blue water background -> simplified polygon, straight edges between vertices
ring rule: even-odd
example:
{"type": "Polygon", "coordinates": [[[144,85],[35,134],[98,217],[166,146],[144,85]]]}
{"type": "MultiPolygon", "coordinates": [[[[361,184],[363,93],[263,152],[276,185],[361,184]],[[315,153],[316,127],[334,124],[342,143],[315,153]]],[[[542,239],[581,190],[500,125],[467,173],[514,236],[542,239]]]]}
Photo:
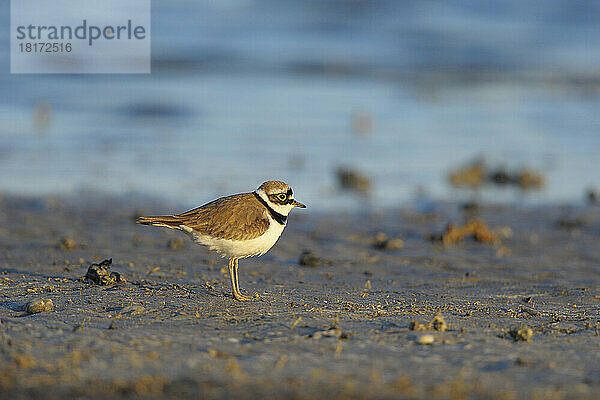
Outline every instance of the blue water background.
{"type": "Polygon", "coordinates": [[[393,207],[411,201],[420,192],[439,199],[468,198],[472,193],[451,188],[446,181],[448,170],[481,155],[492,165],[518,168],[525,165],[546,172],[546,188],[526,195],[512,190],[491,189],[479,195],[490,201],[559,202],[580,201],[586,188],[600,185],[600,1],[396,1],[327,0],[283,1],[220,0],[216,1],[169,0],[152,2],[152,75],[9,75],[9,4],[0,6],[0,94],[0,192],[32,194],[72,194],[84,189],[156,195],[191,207],[223,194],[251,190],[267,179],[284,179],[294,186],[297,197],[316,209],[327,210],[368,206],[393,207]],[[339,191],[334,170],[341,165],[350,166],[373,178],[373,190],[369,200],[339,191]],[[358,118],[371,127],[361,134],[355,127],[358,118]]]}

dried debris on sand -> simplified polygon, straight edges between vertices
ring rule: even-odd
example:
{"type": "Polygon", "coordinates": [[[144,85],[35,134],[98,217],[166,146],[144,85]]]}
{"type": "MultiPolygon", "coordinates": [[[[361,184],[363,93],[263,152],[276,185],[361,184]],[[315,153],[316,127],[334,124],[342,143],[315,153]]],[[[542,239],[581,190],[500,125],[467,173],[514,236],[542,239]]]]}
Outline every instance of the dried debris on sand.
{"type": "Polygon", "coordinates": [[[323,259],[313,252],[308,250],[304,250],[301,254],[298,261],[298,265],[305,266],[314,267],[324,265],[331,265],[331,261],[325,260],[323,259]]]}
{"type": "Polygon", "coordinates": [[[581,217],[577,217],[573,218],[561,218],[556,221],[556,228],[562,229],[570,231],[587,227],[589,223],[588,219],[581,217]]]}
{"type": "Polygon", "coordinates": [[[418,321],[412,321],[409,325],[409,329],[414,331],[435,330],[441,332],[445,332],[447,329],[447,325],[441,313],[438,312],[430,322],[426,325],[418,321]]]}
{"type": "Polygon", "coordinates": [[[172,250],[176,250],[184,248],[185,244],[184,240],[181,238],[173,238],[175,239],[170,239],[167,244],[167,247],[172,250]]]}
{"type": "Polygon", "coordinates": [[[537,189],[543,187],[545,183],[545,179],[543,175],[539,172],[532,170],[528,168],[523,168],[512,178],[512,182],[518,185],[521,189],[525,190],[532,189],[537,189]]]}
{"type": "Polygon", "coordinates": [[[421,331],[428,330],[428,325],[426,325],[420,322],[415,320],[416,321],[411,321],[409,325],[409,329],[412,330],[417,331],[421,331]]]}
{"type": "Polygon", "coordinates": [[[338,325],[338,321],[337,317],[328,328],[323,330],[319,330],[310,334],[305,337],[315,339],[320,339],[324,337],[334,337],[341,340],[348,339],[350,335],[346,332],[343,332],[341,328],[338,325]]]}
{"type": "Polygon", "coordinates": [[[146,312],[146,310],[143,306],[137,305],[130,305],[123,308],[116,317],[118,319],[134,316],[142,314],[146,312]]]}
{"type": "Polygon", "coordinates": [[[369,111],[365,110],[357,110],[352,113],[351,119],[353,130],[357,133],[363,135],[367,135],[373,132],[375,127],[375,121],[373,115],[369,111]]]}
{"type": "Polygon", "coordinates": [[[585,197],[587,200],[588,204],[593,205],[598,204],[599,202],[599,197],[600,197],[596,191],[597,190],[592,189],[588,189],[586,193],[585,197]]]}
{"type": "Polygon", "coordinates": [[[476,188],[486,184],[492,184],[500,186],[511,185],[516,186],[523,190],[538,189],[544,186],[545,182],[544,175],[540,172],[527,167],[523,167],[513,171],[502,167],[498,168],[490,169],[482,159],[478,159],[465,166],[452,171],[447,177],[451,185],[457,187],[465,187],[476,188]]]}
{"type": "Polygon", "coordinates": [[[434,317],[430,322],[429,324],[434,330],[442,332],[446,331],[447,327],[447,325],[441,313],[437,313],[434,317]]]}
{"type": "Polygon", "coordinates": [[[103,261],[98,264],[94,264],[90,265],[86,274],[82,279],[84,282],[89,283],[106,286],[111,285],[118,283],[124,283],[125,279],[118,272],[110,271],[112,263],[112,258],[103,261]]]}
{"type": "Polygon", "coordinates": [[[449,181],[453,186],[460,187],[476,187],[480,186],[484,183],[485,173],[485,163],[481,160],[476,160],[472,163],[464,167],[458,169],[451,172],[448,177],[449,181]]]}
{"type": "Polygon", "coordinates": [[[379,250],[393,250],[402,249],[404,246],[404,242],[400,237],[393,238],[389,238],[384,232],[378,232],[375,236],[372,242],[372,247],[379,250]]]}
{"type": "Polygon", "coordinates": [[[524,326],[520,326],[522,327],[515,327],[510,329],[505,336],[505,337],[509,337],[513,339],[513,341],[517,342],[518,341],[522,341],[529,342],[534,333],[532,329],[528,327],[524,326]]]}
{"type": "Polygon", "coordinates": [[[465,239],[467,237],[471,237],[475,240],[482,243],[496,245],[500,243],[500,239],[499,235],[491,231],[483,221],[479,219],[471,219],[464,225],[458,227],[451,223],[447,227],[441,234],[432,234],[428,237],[433,241],[441,241],[446,246],[458,243],[465,239]]]}
{"type": "Polygon", "coordinates": [[[74,250],[78,247],[76,243],[73,239],[69,237],[65,237],[59,242],[58,247],[59,248],[64,251],[70,251],[74,250]]]}
{"type": "Polygon", "coordinates": [[[310,251],[306,250],[301,253],[301,254],[299,258],[298,264],[302,266],[317,266],[319,265],[321,261],[319,257],[314,253],[310,251]]]}
{"type": "Polygon", "coordinates": [[[352,169],[348,167],[339,167],[336,172],[338,183],[341,189],[347,190],[354,191],[361,194],[369,194],[371,187],[371,179],[362,173],[352,169]]]}

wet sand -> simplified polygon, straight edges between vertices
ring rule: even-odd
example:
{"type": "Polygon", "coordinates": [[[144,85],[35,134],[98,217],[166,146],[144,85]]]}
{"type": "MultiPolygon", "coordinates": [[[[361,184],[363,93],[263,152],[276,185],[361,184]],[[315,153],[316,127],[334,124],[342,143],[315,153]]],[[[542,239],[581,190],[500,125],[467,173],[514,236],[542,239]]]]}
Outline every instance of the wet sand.
{"type": "Polygon", "coordinates": [[[574,399],[597,398],[600,388],[600,207],[544,207],[484,206],[468,215],[458,204],[439,204],[427,214],[407,208],[375,213],[319,214],[308,209],[292,211],[288,227],[275,247],[263,257],[240,261],[240,285],[244,293],[257,293],[261,300],[242,304],[232,299],[224,260],[203,250],[178,232],[133,224],[134,216],[184,209],[146,199],[125,199],[89,194],[73,199],[4,197],[0,203],[0,398],[129,397],[196,398],[417,398],[574,399]],[[449,221],[460,224],[474,217],[481,218],[500,238],[500,244],[483,244],[470,239],[448,246],[427,239],[429,234],[442,232],[449,221]],[[82,281],[90,264],[113,259],[112,270],[124,276],[126,282],[104,287],[82,281]],[[403,239],[403,248],[377,249],[371,243],[378,232],[403,239]],[[36,299],[52,299],[54,311],[28,314],[27,304],[36,299]],[[297,265],[302,251],[310,250],[323,260],[314,266],[297,265]],[[439,311],[448,327],[444,332],[427,325],[439,311]],[[426,330],[411,330],[420,322],[426,330]]]}

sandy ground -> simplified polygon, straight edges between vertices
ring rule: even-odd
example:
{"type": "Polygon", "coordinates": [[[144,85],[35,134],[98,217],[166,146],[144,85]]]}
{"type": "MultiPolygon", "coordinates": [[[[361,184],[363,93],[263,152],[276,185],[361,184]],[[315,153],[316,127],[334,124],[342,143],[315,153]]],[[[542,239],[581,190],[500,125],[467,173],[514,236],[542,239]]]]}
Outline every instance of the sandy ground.
{"type": "Polygon", "coordinates": [[[281,239],[264,257],[240,261],[240,283],[243,293],[257,293],[261,300],[242,304],[232,299],[223,260],[192,243],[182,233],[133,224],[136,214],[185,210],[143,199],[121,199],[89,194],[73,199],[3,197],[0,207],[0,398],[126,397],[205,398],[433,398],[561,399],[600,398],[600,206],[528,208],[489,206],[468,214],[457,205],[440,204],[425,214],[407,208],[372,214],[318,214],[309,210],[295,210],[281,239]],[[470,240],[448,246],[426,239],[429,233],[440,233],[450,220],[459,224],[476,215],[502,238],[495,246],[470,240]],[[90,265],[112,257],[112,270],[120,273],[128,282],[105,287],[81,281],[90,265]],[[372,247],[373,236],[379,231],[404,240],[403,248],[382,250],[372,247]],[[28,314],[27,304],[36,299],[51,299],[55,311],[28,314]],[[318,266],[299,266],[301,251],[309,249],[324,260],[318,266]],[[444,332],[427,325],[439,311],[448,326],[444,332]],[[412,330],[414,320],[428,330],[412,330]]]}

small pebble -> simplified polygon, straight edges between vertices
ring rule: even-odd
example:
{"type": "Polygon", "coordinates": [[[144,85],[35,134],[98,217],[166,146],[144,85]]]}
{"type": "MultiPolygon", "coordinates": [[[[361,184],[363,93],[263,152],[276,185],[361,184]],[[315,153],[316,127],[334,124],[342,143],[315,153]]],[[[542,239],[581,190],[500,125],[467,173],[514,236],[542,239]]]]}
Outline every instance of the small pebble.
{"type": "Polygon", "coordinates": [[[27,314],[32,314],[44,312],[54,312],[54,307],[52,299],[35,299],[28,303],[26,307],[27,314]]]}
{"type": "Polygon", "coordinates": [[[429,345],[434,343],[435,339],[433,335],[429,334],[426,334],[419,337],[418,337],[416,342],[419,344],[424,345],[429,345]]]}
{"type": "Polygon", "coordinates": [[[76,249],[77,245],[73,239],[69,237],[64,237],[59,244],[59,246],[62,250],[66,251],[70,251],[76,249]]]}

